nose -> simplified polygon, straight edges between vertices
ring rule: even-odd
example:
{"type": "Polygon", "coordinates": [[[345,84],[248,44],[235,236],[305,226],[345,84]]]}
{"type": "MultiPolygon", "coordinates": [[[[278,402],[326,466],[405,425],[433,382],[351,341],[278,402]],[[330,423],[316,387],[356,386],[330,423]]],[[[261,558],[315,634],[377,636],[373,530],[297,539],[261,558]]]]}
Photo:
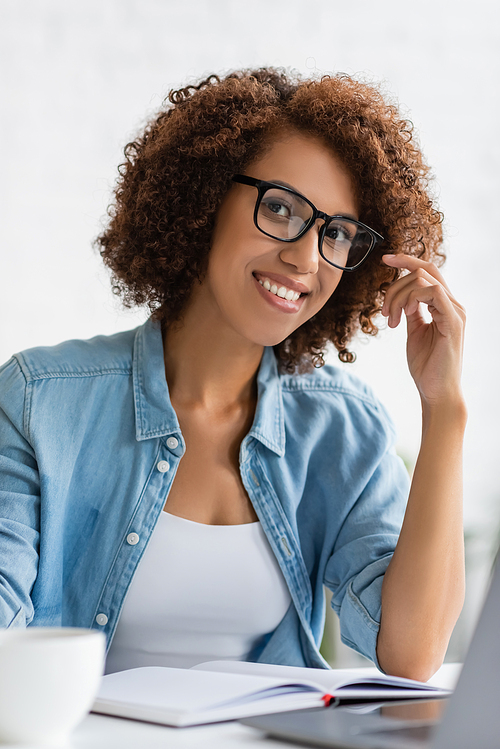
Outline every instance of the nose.
{"type": "Polygon", "coordinates": [[[319,234],[320,226],[317,221],[301,238],[293,242],[284,243],[279,254],[281,260],[285,263],[293,266],[299,274],[314,274],[318,272],[320,258],[319,249],[319,234]]]}

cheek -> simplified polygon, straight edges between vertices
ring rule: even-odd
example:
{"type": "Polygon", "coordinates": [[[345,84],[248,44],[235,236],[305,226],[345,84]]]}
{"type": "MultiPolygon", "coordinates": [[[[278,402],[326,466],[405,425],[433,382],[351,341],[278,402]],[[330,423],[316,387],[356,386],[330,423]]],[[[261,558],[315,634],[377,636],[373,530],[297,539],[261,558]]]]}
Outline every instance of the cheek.
{"type": "Polygon", "coordinates": [[[218,231],[213,234],[208,262],[208,272],[218,276],[222,278],[240,274],[252,258],[256,242],[255,231],[252,224],[251,228],[234,222],[226,224],[218,231]]]}
{"type": "Polygon", "coordinates": [[[320,279],[320,291],[318,301],[318,310],[326,304],[326,303],[335,292],[344,272],[332,267],[331,269],[327,268],[320,279]]]}

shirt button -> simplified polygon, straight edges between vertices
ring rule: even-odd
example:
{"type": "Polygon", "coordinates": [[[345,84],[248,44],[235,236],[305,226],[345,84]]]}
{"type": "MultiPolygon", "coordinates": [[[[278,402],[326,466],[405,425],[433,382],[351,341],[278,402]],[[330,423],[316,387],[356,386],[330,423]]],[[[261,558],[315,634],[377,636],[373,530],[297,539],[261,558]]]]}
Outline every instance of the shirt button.
{"type": "Polygon", "coordinates": [[[108,622],[108,618],[105,614],[101,613],[96,616],[96,621],[98,625],[105,626],[108,622]]]}
{"type": "Polygon", "coordinates": [[[162,473],[163,473],[167,472],[170,468],[170,466],[168,462],[164,460],[160,460],[157,465],[157,469],[162,473]]]}
{"type": "Polygon", "coordinates": [[[177,438],[173,437],[169,437],[167,440],[167,444],[168,448],[173,450],[177,448],[179,443],[177,438]]]}
{"type": "Polygon", "coordinates": [[[132,545],[136,545],[139,542],[140,538],[138,534],[136,533],[131,533],[129,534],[128,534],[126,539],[128,544],[134,546],[132,545]]]}

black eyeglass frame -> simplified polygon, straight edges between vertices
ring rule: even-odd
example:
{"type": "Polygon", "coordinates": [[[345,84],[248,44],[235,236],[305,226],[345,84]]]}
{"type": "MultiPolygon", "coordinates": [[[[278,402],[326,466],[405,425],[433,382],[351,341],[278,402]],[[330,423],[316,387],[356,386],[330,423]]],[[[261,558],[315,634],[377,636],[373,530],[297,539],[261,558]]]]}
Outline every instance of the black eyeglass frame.
{"type": "Polygon", "coordinates": [[[323,224],[318,233],[318,249],[321,256],[327,263],[341,270],[351,272],[359,268],[365,261],[376,245],[384,241],[384,237],[364,223],[342,215],[330,215],[318,210],[314,204],[307,198],[293,189],[278,183],[260,180],[246,175],[237,174],[232,177],[233,182],[255,187],[258,191],[253,217],[256,228],[265,235],[283,242],[294,242],[301,238],[315,223],[318,218],[323,220],[323,224]],[[279,189],[297,196],[311,207],[313,212],[312,216],[296,237],[288,238],[276,237],[262,229],[258,224],[258,213],[261,202],[268,189],[279,189]],[[349,267],[340,266],[327,259],[323,253],[323,241],[327,226],[334,219],[343,219],[360,227],[370,235],[372,242],[364,257],[356,265],[349,267]]]}

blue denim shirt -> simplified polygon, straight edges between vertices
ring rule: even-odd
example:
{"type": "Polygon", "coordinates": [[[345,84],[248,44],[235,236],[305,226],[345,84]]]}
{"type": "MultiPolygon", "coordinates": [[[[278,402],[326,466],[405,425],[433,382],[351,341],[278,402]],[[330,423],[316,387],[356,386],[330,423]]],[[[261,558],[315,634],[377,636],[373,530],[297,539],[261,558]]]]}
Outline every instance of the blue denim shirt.
{"type": "MultiPolygon", "coordinates": [[[[161,330],[150,320],[136,330],[21,352],[0,368],[0,627],[64,625],[99,629],[111,641],[129,585],[168,496],[185,445],[165,380],[161,330]]],[[[328,366],[305,375],[279,375],[273,350],[266,348],[258,374],[258,402],[252,429],[240,444],[240,475],[291,592],[292,604],[279,626],[265,637],[251,658],[263,662],[325,667],[318,649],[324,625],[324,584],[333,592],[332,604],[340,619],[343,641],[376,662],[376,641],[380,619],[382,579],[397,540],[407,496],[408,476],[393,448],[394,432],[388,416],[367,387],[344,371],[328,366]]]]}

